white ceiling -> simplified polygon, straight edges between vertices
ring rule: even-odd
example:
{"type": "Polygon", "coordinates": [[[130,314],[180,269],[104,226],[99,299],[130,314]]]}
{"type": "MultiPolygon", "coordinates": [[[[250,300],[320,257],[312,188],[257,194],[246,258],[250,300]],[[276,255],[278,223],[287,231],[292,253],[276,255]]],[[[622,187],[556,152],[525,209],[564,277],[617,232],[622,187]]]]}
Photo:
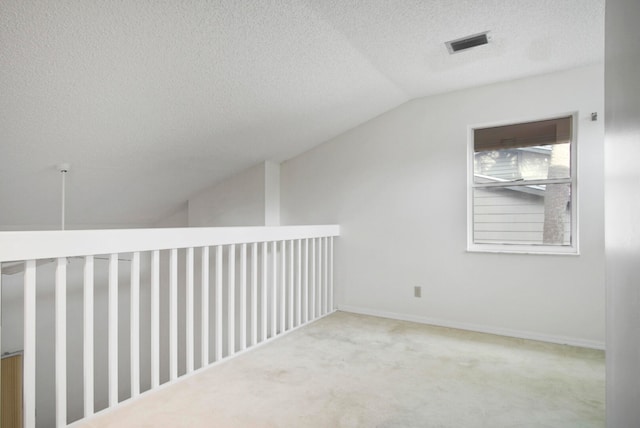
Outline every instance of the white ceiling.
{"type": "Polygon", "coordinates": [[[604,0],[469,0],[193,1],[1,0],[0,9],[0,225],[24,227],[59,224],[60,176],[53,166],[64,161],[73,165],[67,179],[67,221],[74,224],[147,224],[174,212],[192,195],[228,175],[267,159],[284,161],[412,98],[603,61],[604,45],[604,0]],[[443,42],[490,29],[492,44],[450,56],[443,42]]]}

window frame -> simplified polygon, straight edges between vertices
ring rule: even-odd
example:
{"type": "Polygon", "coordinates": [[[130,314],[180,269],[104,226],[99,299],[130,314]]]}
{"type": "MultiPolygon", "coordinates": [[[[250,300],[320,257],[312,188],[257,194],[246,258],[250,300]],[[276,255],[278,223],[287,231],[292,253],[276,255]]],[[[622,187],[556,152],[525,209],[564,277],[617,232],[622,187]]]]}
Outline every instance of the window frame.
{"type": "MultiPolygon", "coordinates": [[[[564,255],[579,255],[579,230],[578,223],[579,219],[578,162],[578,122],[579,112],[574,112],[557,113],[552,115],[521,118],[490,123],[468,125],[467,153],[467,252],[496,253],[531,254],[564,255]],[[473,196],[475,188],[485,188],[489,186],[477,186],[474,180],[474,158],[475,154],[474,139],[474,131],[478,129],[511,125],[562,118],[567,116],[571,117],[572,130],[570,152],[570,160],[571,164],[569,181],[571,188],[571,245],[520,244],[502,243],[474,243],[474,203],[473,196]]],[[[551,179],[542,181],[549,182],[555,180],[551,179]]],[[[535,180],[538,184],[542,180],[535,180]]]]}

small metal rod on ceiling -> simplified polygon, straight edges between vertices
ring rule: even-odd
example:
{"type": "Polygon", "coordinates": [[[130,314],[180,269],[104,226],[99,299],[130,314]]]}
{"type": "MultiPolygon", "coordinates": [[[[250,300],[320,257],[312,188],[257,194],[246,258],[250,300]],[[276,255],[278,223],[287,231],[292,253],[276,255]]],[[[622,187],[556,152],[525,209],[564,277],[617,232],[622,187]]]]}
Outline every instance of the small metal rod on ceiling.
{"type": "Polygon", "coordinates": [[[57,164],[57,168],[60,172],[62,176],[61,197],[61,230],[65,230],[65,208],[66,186],[66,174],[70,169],[70,164],[66,163],[62,163],[58,165],[57,164]]]}

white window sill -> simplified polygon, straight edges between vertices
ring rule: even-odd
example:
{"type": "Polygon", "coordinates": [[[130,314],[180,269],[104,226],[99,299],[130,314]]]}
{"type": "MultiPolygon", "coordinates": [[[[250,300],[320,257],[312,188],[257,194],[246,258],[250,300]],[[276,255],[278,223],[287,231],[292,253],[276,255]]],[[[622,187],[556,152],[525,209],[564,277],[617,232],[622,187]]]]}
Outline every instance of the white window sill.
{"type": "Polygon", "coordinates": [[[513,246],[514,248],[509,245],[474,245],[467,248],[465,252],[472,253],[487,253],[510,254],[544,255],[563,256],[579,256],[580,254],[577,248],[573,247],[561,247],[559,248],[543,246],[545,247],[529,246],[513,246]]]}

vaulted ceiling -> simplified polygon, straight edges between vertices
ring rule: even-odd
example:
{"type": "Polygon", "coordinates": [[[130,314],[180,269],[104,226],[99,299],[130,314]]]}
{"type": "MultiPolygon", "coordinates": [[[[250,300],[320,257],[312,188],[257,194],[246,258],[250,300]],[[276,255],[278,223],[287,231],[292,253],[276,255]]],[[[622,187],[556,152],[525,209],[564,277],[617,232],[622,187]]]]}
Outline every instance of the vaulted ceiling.
{"type": "Polygon", "coordinates": [[[569,68],[602,61],[604,46],[604,0],[366,0],[191,1],[1,0],[0,5],[0,225],[22,228],[59,224],[60,176],[54,166],[62,161],[73,164],[67,178],[67,222],[74,224],[147,224],[174,212],[193,194],[223,178],[263,160],[284,161],[413,98],[569,68]],[[450,56],[443,42],[489,30],[491,44],[450,56]]]}

